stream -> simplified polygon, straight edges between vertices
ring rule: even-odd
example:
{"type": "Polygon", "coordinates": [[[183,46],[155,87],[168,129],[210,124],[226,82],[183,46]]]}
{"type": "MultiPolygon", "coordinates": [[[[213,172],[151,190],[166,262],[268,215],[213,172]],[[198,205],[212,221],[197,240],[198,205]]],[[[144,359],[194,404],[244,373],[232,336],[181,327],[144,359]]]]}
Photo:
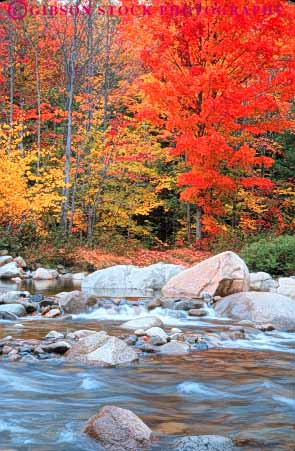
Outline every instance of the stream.
{"type": "MultiPolygon", "coordinates": [[[[81,432],[86,421],[104,405],[114,405],[132,410],[158,435],[151,449],[159,451],[169,451],[172,438],[178,435],[218,434],[232,438],[246,451],[295,451],[294,425],[295,421],[295,334],[272,332],[258,334],[253,340],[225,340],[222,348],[195,352],[180,357],[149,355],[132,366],[121,368],[98,368],[56,359],[33,363],[0,361],[0,450],[11,451],[89,451],[100,450],[99,446],[81,432]]],[[[0,321],[0,338],[10,335],[16,338],[42,338],[51,330],[70,331],[81,329],[105,330],[116,336],[123,333],[119,326],[124,320],[139,316],[151,315],[142,307],[123,306],[115,312],[100,308],[86,314],[73,316],[69,319],[46,320],[42,319],[22,318],[17,323],[0,321]]],[[[195,333],[227,330],[236,325],[232,321],[215,318],[209,311],[206,318],[188,318],[182,311],[175,317],[169,310],[159,309],[152,314],[159,316],[167,327],[175,326],[195,333]]],[[[70,284],[60,285],[41,290],[31,286],[30,291],[53,295],[57,292],[78,289],[70,284]]]]}

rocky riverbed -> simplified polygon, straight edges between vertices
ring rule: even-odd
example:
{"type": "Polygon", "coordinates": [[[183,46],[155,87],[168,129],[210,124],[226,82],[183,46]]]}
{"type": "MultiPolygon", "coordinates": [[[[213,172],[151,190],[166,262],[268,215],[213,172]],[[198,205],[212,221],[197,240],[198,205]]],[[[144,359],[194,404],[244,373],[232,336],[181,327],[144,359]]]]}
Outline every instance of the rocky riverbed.
{"type": "MultiPolygon", "coordinates": [[[[67,286],[61,283],[61,275],[50,280],[49,291],[30,289],[38,279],[25,280],[13,290],[4,288],[0,294],[0,384],[2,415],[0,419],[0,449],[60,450],[68,451],[108,449],[115,451],[150,449],[155,450],[196,450],[227,451],[235,449],[259,451],[294,451],[294,434],[291,425],[294,418],[294,375],[295,321],[292,277],[286,285],[290,296],[278,292],[277,282],[262,275],[250,275],[243,262],[231,253],[220,256],[214,270],[214,262],[202,264],[202,281],[195,266],[192,275],[182,268],[161,264],[145,268],[116,267],[100,271],[67,286]],[[138,293],[136,297],[125,296],[133,289],[138,293]],[[123,427],[126,417],[134,420],[123,427]],[[114,284],[114,295],[110,296],[111,284],[114,284]],[[127,409],[130,413],[123,412],[117,408],[127,409]],[[119,446],[116,435],[121,437],[119,446]]],[[[6,279],[5,284],[15,283],[6,279]]]]}

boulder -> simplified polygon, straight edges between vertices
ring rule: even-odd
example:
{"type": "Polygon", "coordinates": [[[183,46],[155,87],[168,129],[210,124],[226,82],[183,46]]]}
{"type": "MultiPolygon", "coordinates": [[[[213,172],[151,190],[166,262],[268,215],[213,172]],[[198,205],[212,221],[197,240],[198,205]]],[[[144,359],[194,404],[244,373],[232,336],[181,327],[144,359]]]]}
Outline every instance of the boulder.
{"type": "MultiPolygon", "coordinates": [[[[85,355],[95,350],[101,346],[110,338],[105,331],[101,331],[101,332],[89,334],[79,339],[77,343],[73,346],[71,350],[66,356],[70,359],[77,357],[75,356],[85,355]]],[[[68,335],[67,338],[71,338],[68,335]]]]}
{"type": "Polygon", "coordinates": [[[181,296],[191,298],[200,298],[205,294],[209,296],[225,296],[235,293],[249,290],[249,272],[247,267],[243,260],[238,255],[231,251],[227,251],[212,257],[185,270],[170,279],[162,289],[162,294],[166,297],[177,297],[181,296]]]}
{"type": "Polygon", "coordinates": [[[6,255],[4,256],[0,256],[0,267],[1,267],[13,261],[13,258],[10,256],[6,255]]]}
{"type": "Polygon", "coordinates": [[[188,353],[190,349],[189,345],[185,343],[173,340],[165,344],[159,348],[159,352],[162,354],[179,355],[188,353]]]}
{"type": "Polygon", "coordinates": [[[64,341],[56,341],[58,342],[53,342],[55,343],[41,345],[42,350],[45,352],[50,353],[63,354],[67,352],[71,347],[71,346],[68,342],[64,341]]]}
{"type": "Polygon", "coordinates": [[[124,365],[138,360],[138,354],[129,346],[122,340],[116,337],[110,337],[102,346],[97,349],[86,355],[87,363],[95,364],[101,366],[109,366],[124,365]]]}
{"type": "Polygon", "coordinates": [[[224,437],[216,435],[203,435],[199,436],[189,436],[176,439],[172,445],[171,450],[176,451],[234,451],[235,449],[234,444],[231,439],[224,437]]]}
{"type": "Polygon", "coordinates": [[[30,293],[27,291],[9,291],[0,295],[0,304],[20,303],[24,300],[30,300],[30,293]]]}
{"type": "Polygon", "coordinates": [[[86,311],[89,306],[88,303],[88,299],[87,295],[86,295],[80,291],[77,290],[75,291],[64,293],[62,293],[58,296],[59,300],[59,304],[64,313],[72,314],[76,314],[81,313],[86,311]]]}
{"type": "Polygon", "coordinates": [[[149,449],[150,442],[152,431],[131,411],[113,406],[104,406],[97,415],[94,416],[89,419],[85,427],[84,432],[101,444],[105,450],[112,451],[139,451],[149,449]]]}
{"type": "Polygon", "coordinates": [[[147,335],[149,337],[159,337],[163,340],[167,341],[168,336],[167,334],[162,328],[158,327],[152,327],[147,330],[146,329],[145,335],[147,335]]]}
{"type": "Polygon", "coordinates": [[[260,291],[264,292],[271,291],[271,289],[275,288],[277,284],[272,278],[270,274],[263,272],[258,272],[256,273],[250,273],[250,290],[253,291],[260,291]]]}
{"type": "Polygon", "coordinates": [[[26,311],[23,305],[19,304],[6,304],[4,305],[0,305],[0,313],[3,312],[5,312],[9,314],[16,315],[17,317],[21,317],[26,315],[26,311]]]}
{"type": "Polygon", "coordinates": [[[239,321],[242,320],[249,320],[253,322],[262,324],[267,323],[271,323],[276,329],[284,331],[295,331],[295,303],[292,299],[282,295],[270,292],[251,292],[237,293],[226,297],[214,304],[214,309],[216,314],[222,317],[232,318],[239,321]]]}
{"type": "Polygon", "coordinates": [[[124,323],[120,326],[121,328],[129,330],[136,330],[141,329],[145,331],[153,327],[163,327],[163,323],[162,322],[159,318],[151,316],[145,316],[147,317],[142,317],[131,320],[124,323]]]}
{"type": "Polygon", "coordinates": [[[82,291],[96,293],[102,296],[113,296],[120,297],[153,295],[154,291],[159,291],[170,278],[181,272],[184,268],[178,265],[158,263],[145,267],[138,267],[131,265],[118,265],[97,271],[87,276],[82,282],[82,291]]]}
{"type": "Polygon", "coordinates": [[[58,278],[58,273],[56,270],[52,269],[39,268],[34,272],[33,273],[33,279],[36,280],[53,280],[58,278]]]}
{"type": "Polygon", "coordinates": [[[45,339],[53,339],[57,340],[58,339],[62,339],[64,338],[64,334],[60,332],[58,332],[54,330],[50,331],[45,337],[45,339]]]}
{"type": "Polygon", "coordinates": [[[21,256],[17,256],[14,260],[15,263],[16,261],[17,266],[21,268],[25,268],[27,267],[27,263],[26,262],[21,256]]]}
{"type": "Polygon", "coordinates": [[[78,361],[85,363],[89,363],[101,366],[112,366],[130,363],[139,359],[137,353],[122,340],[116,337],[110,337],[103,331],[100,332],[80,339],[77,343],[73,345],[71,350],[67,354],[67,359],[78,361]]]}
{"type": "Polygon", "coordinates": [[[277,293],[291,298],[294,300],[295,300],[295,277],[283,277],[278,279],[278,284],[277,293]]]}
{"type": "Polygon", "coordinates": [[[0,279],[10,279],[12,278],[21,276],[22,272],[20,268],[18,268],[16,263],[14,262],[9,262],[11,263],[4,264],[4,265],[0,267],[0,279]]]}
{"type": "Polygon", "coordinates": [[[83,273],[85,272],[81,273],[73,273],[72,275],[72,279],[73,281],[77,281],[77,282],[81,281],[85,279],[87,275],[87,273],[83,273]]]}
{"type": "Polygon", "coordinates": [[[51,309],[43,315],[47,318],[54,318],[61,315],[61,311],[59,309],[55,308],[53,309],[51,309]]]}
{"type": "Polygon", "coordinates": [[[82,329],[80,330],[74,331],[67,334],[67,338],[75,340],[78,340],[82,338],[86,337],[90,335],[93,335],[97,333],[98,332],[94,330],[82,329]]]}

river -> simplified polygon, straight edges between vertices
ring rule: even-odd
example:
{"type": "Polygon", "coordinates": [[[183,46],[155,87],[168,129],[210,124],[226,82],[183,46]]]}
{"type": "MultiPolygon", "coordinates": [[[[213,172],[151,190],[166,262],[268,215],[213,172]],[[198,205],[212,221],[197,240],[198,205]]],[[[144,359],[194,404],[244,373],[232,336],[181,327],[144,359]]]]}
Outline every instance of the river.
{"type": "MultiPolygon", "coordinates": [[[[128,368],[100,368],[64,362],[60,359],[32,363],[0,361],[0,450],[11,451],[93,451],[99,449],[98,445],[81,433],[85,422],[104,405],[110,404],[129,409],[142,418],[158,435],[152,450],[169,451],[172,437],[176,435],[220,434],[237,440],[243,451],[294,451],[295,393],[295,364],[294,360],[295,334],[274,332],[261,334],[251,341],[243,340],[225,341],[222,348],[196,352],[180,357],[163,357],[150,355],[128,368]]],[[[16,338],[42,338],[51,330],[68,331],[82,329],[106,330],[120,336],[120,325],[124,319],[149,313],[130,308],[114,313],[99,309],[89,314],[79,315],[67,320],[22,319],[17,323],[0,322],[0,338],[10,335],[16,338]]],[[[212,317],[189,320],[184,316],[176,319],[166,311],[157,311],[166,323],[192,332],[223,330],[233,327],[234,323],[212,317]]]]}

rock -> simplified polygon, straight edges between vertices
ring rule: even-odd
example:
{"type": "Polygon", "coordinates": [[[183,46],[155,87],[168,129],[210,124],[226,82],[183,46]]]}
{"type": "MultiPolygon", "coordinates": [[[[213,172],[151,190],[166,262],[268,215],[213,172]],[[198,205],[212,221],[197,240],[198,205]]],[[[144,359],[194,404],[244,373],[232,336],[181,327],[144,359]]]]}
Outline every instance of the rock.
{"type": "Polygon", "coordinates": [[[189,310],[188,314],[191,316],[197,317],[201,317],[206,316],[208,312],[204,309],[192,309],[190,310],[189,310]]]}
{"type": "Polygon", "coordinates": [[[155,309],[157,307],[161,306],[161,302],[159,298],[157,298],[150,300],[146,305],[147,309],[150,310],[155,309]]]}
{"type": "MultiPolygon", "coordinates": [[[[104,330],[100,332],[92,333],[79,339],[77,343],[73,346],[71,350],[67,355],[68,358],[74,358],[78,356],[90,353],[98,348],[104,344],[110,337],[104,330]]],[[[69,338],[69,335],[66,337],[69,338]]]]}
{"type": "Polygon", "coordinates": [[[170,278],[174,276],[183,270],[182,266],[170,264],[158,263],[143,268],[130,265],[118,265],[97,271],[87,276],[82,282],[82,291],[90,292],[99,290],[101,296],[106,296],[110,295],[120,297],[153,295],[154,291],[160,290],[170,278]]]}
{"type": "Polygon", "coordinates": [[[14,262],[10,262],[0,267],[0,279],[10,279],[12,278],[21,276],[22,273],[20,268],[18,268],[16,263],[14,262]]]}
{"type": "Polygon", "coordinates": [[[144,329],[136,329],[134,332],[135,335],[141,337],[139,336],[144,336],[145,334],[145,333],[144,329]]]}
{"type": "Polygon", "coordinates": [[[14,314],[10,312],[1,311],[0,309],[0,319],[2,320],[6,320],[13,321],[19,319],[17,318],[19,317],[14,314]]]}
{"type": "Polygon", "coordinates": [[[130,336],[125,339],[125,343],[129,346],[133,346],[136,344],[138,337],[136,335],[132,335],[130,336]]]}
{"type": "Polygon", "coordinates": [[[67,334],[67,338],[71,339],[78,340],[82,338],[86,337],[90,335],[94,335],[98,333],[97,331],[91,330],[76,330],[78,331],[71,332],[67,334]]]}
{"type": "Polygon", "coordinates": [[[26,311],[23,305],[19,304],[6,304],[4,305],[0,305],[0,314],[4,312],[5,313],[11,314],[17,316],[17,317],[21,317],[26,315],[26,311]]]}
{"type": "Polygon", "coordinates": [[[273,288],[275,288],[276,284],[274,280],[272,278],[270,274],[263,272],[259,272],[255,273],[250,273],[250,290],[253,291],[260,291],[265,292],[269,291],[273,288]]]}
{"type": "Polygon", "coordinates": [[[137,451],[146,450],[149,448],[152,431],[131,411],[113,406],[104,406],[97,415],[94,416],[89,419],[85,427],[84,432],[97,441],[103,446],[105,450],[112,451],[137,451]]]}
{"type": "Polygon", "coordinates": [[[47,318],[53,318],[61,315],[61,311],[60,310],[56,308],[57,309],[52,309],[47,312],[44,316],[47,318]]]}
{"type": "Polygon", "coordinates": [[[163,296],[168,297],[176,297],[178,296],[198,298],[202,297],[202,294],[207,293],[211,296],[225,296],[233,293],[245,291],[249,290],[249,272],[247,266],[241,258],[233,252],[227,251],[212,257],[179,273],[170,279],[162,289],[163,296]]]}
{"type": "Polygon", "coordinates": [[[44,352],[50,353],[65,354],[71,347],[71,346],[68,342],[64,341],[57,341],[57,342],[50,344],[41,345],[42,348],[44,352]]]}
{"type": "Polygon", "coordinates": [[[0,251],[0,256],[7,256],[8,254],[8,250],[7,249],[3,249],[1,250],[0,251]]]}
{"type": "Polygon", "coordinates": [[[149,337],[159,337],[166,342],[168,337],[167,333],[161,328],[159,327],[151,327],[145,331],[145,335],[146,335],[149,337]]]}
{"type": "Polygon", "coordinates": [[[101,366],[113,366],[123,364],[130,363],[138,359],[137,353],[122,340],[116,337],[110,337],[103,331],[100,332],[81,339],[73,345],[71,350],[67,353],[66,357],[70,360],[76,360],[85,363],[95,364],[101,366]]]}
{"type": "Polygon", "coordinates": [[[88,307],[87,298],[85,294],[80,291],[75,290],[77,291],[67,292],[69,293],[63,293],[59,295],[59,303],[60,307],[64,312],[65,313],[76,314],[81,313],[86,311],[88,307]]]}
{"type": "Polygon", "coordinates": [[[45,297],[41,294],[35,294],[30,296],[30,301],[33,302],[41,302],[44,298],[45,297]]]}
{"type": "Polygon", "coordinates": [[[164,345],[159,348],[160,353],[163,354],[179,355],[188,353],[190,349],[189,345],[185,343],[176,341],[170,341],[170,342],[164,345]]]}
{"type": "Polygon", "coordinates": [[[17,266],[21,268],[25,268],[27,267],[27,263],[26,262],[21,256],[17,256],[14,260],[14,261],[17,265],[17,266]]]}
{"type": "Polygon", "coordinates": [[[53,280],[58,278],[58,273],[56,270],[52,269],[39,268],[34,272],[33,273],[33,279],[36,280],[53,280]]]}
{"type": "Polygon", "coordinates": [[[64,338],[64,334],[53,330],[54,331],[50,331],[45,337],[45,339],[62,339],[64,338]]]}
{"type": "MultiPolygon", "coordinates": [[[[194,302],[191,300],[181,300],[183,301],[179,301],[175,302],[173,308],[176,310],[184,310],[186,311],[191,309],[194,308],[194,302]]],[[[200,305],[204,305],[203,303],[200,305]]]]}
{"type": "Polygon", "coordinates": [[[138,354],[122,340],[116,337],[109,337],[107,341],[100,347],[94,351],[86,355],[87,362],[95,364],[102,366],[112,366],[121,365],[133,362],[138,360],[138,354]]]}
{"type": "Polygon", "coordinates": [[[4,256],[0,256],[0,267],[1,267],[13,261],[13,258],[10,256],[6,255],[4,256]]]}
{"type": "Polygon", "coordinates": [[[146,317],[142,317],[131,320],[124,323],[120,326],[121,328],[129,330],[133,330],[142,329],[145,331],[153,327],[163,327],[163,323],[162,322],[159,318],[150,316],[151,317],[147,316],[146,317]]]}
{"type": "Polygon", "coordinates": [[[181,438],[175,440],[174,444],[172,444],[171,450],[176,451],[235,451],[234,443],[228,438],[216,435],[202,435],[200,436],[189,436],[181,438]]]}
{"type": "Polygon", "coordinates": [[[72,280],[75,281],[81,281],[85,279],[87,275],[88,274],[83,272],[81,273],[73,273],[72,276],[72,280]]]}
{"type": "Polygon", "coordinates": [[[271,323],[276,329],[284,331],[295,331],[295,302],[290,298],[276,293],[266,292],[254,292],[237,293],[226,297],[214,304],[215,313],[220,316],[225,317],[232,318],[239,321],[242,320],[249,320],[256,323],[271,323]]]}
{"type": "Polygon", "coordinates": [[[182,330],[178,328],[174,327],[172,329],[171,327],[170,333],[173,334],[182,333],[182,330]]]}
{"type": "Polygon", "coordinates": [[[27,291],[9,291],[0,295],[0,304],[18,303],[18,302],[23,300],[26,299],[30,299],[30,293],[27,291]]]}
{"type": "Polygon", "coordinates": [[[260,324],[256,325],[256,327],[257,329],[263,331],[261,332],[266,332],[275,330],[275,327],[271,324],[260,324]]]}
{"type": "Polygon", "coordinates": [[[163,345],[167,343],[167,339],[159,336],[152,336],[150,339],[148,344],[152,345],[153,346],[159,346],[163,345]]]}
{"type": "Polygon", "coordinates": [[[291,298],[295,301],[295,277],[282,277],[278,279],[278,284],[277,293],[291,298]]]}

